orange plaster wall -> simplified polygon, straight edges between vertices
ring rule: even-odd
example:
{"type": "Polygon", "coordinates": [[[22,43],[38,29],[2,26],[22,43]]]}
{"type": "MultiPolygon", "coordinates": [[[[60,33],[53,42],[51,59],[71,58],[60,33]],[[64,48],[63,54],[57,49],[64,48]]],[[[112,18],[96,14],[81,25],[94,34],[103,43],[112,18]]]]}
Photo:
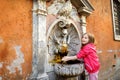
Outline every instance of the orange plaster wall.
{"type": "Polygon", "coordinates": [[[100,76],[105,77],[105,74],[107,77],[107,75],[109,76],[112,72],[113,74],[113,70],[114,70],[112,66],[112,65],[116,64],[116,58],[115,60],[114,55],[117,55],[118,58],[120,58],[120,52],[115,52],[115,50],[119,50],[120,48],[120,43],[119,41],[115,41],[114,38],[113,29],[112,20],[111,7],[111,3],[110,1],[112,0],[90,0],[90,1],[93,6],[95,10],[91,15],[87,17],[87,31],[93,33],[95,35],[96,39],[97,46],[97,50],[101,50],[102,52],[98,54],[100,59],[101,65],[100,76]],[[113,50],[113,52],[108,52],[108,50],[113,50]]]}
{"type": "MultiPolygon", "coordinates": [[[[21,80],[26,77],[31,73],[32,63],[32,10],[31,12],[33,2],[31,1],[33,0],[1,0],[0,3],[1,3],[0,8],[0,78],[2,78],[2,80],[21,80]],[[17,53],[19,53],[23,55],[23,59],[22,57],[23,62],[19,66],[23,67],[22,68],[22,74],[20,74],[20,72],[16,66],[15,68],[14,66],[15,72],[11,73],[10,72],[7,68],[7,66],[11,66],[10,65],[15,62],[12,61],[16,60],[19,57],[20,59],[20,56],[18,56],[17,58],[17,53]],[[16,51],[15,47],[19,47],[20,52],[19,50],[16,51]]],[[[15,64],[13,65],[15,66],[15,64]]],[[[19,63],[19,60],[18,61],[19,63]]]]}

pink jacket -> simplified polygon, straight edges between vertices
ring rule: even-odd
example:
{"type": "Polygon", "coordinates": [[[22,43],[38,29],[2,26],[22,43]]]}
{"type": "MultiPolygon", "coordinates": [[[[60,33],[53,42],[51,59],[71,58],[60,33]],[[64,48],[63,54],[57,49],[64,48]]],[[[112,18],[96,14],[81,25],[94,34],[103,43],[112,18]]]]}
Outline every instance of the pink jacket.
{"type": "Polygon", "coordinates": [[[100,65],[98,57],[96,53],[96,49],[93,43],[88,43],[90,44],[87,44],[81,48],[81,49],[76,56],[77,56],[78,59],[83,58],[84,60],[85,65],[85,69],[90,73],[93,73],[99,71],[100,65]]]}

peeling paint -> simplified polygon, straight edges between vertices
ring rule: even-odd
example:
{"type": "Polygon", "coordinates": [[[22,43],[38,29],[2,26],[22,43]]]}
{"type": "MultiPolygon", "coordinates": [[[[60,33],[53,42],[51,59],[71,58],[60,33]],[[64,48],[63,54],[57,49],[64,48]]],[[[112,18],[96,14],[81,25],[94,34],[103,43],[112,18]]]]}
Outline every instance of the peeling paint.
{"type": "Polygon", "coordinates": [[[0,80],[2,80],[2,77],[0,77],[0,80]]]}
{"type": "Polygon", "coordinates": [[[97,52],[98,54],[104,52],[101,50],[97,50],[97,52]]]}
{"type": "Polygon", "coordinates": [[[3,62],[0,63],[0,68],[4,67],[3,66],[3,62]]]}
{"type": "Polygon", "coordinates": [[[3,43],[3,39],[0,38],[0,43],[3,43]]]}
{"type": "Polygon", "coordinates": [[[110,49],[112,50],[107,50],[108,53],[112,53],[115,52],[116,53],[120,51],[118,50],[114,50],[110,49]]]}
{"type": "Polygon", "coordinates": [[[24,56],[20,49],[22,47],[20,46],[15,46],[14,48],[16,52],[17,56],[15,60],[13,60],[13,61],[8,67],[7,65],[7,69],[11,72],[8,72],[11,74],[16,72],[16,67],[17,69],[20,73],[21,75],[22,73],[22,66],[21,66],[23,62],[24,64],[24,56]]]}
{"type": "Polygon", "coordinates": [[[111,53],[115,51],[112,50],[107,50],[107,52],[111,53]]]}
{"type": "Polygon", "coordinates": [[[120,52],[120,49],[117,51],[120,52]]]}

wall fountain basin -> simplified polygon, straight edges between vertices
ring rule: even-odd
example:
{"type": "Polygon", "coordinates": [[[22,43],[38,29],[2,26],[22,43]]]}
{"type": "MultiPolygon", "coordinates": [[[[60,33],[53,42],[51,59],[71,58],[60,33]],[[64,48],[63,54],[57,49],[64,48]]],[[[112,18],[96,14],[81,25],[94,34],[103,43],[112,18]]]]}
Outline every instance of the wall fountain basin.
{"type": "Polygon", "coordinates": [[[65,64],[57,63],[54,65],[54,70],[57,75],[64,77],[75,77],[80,75],[84,70],[84,64],[82,63],[72,63],[74,64],[69,63],[71,64],[67,63],[65,64]]]}
{"type": "Polygon", "coordinates": [[[65,63],[61,61],[64,56],[75,56],[78,52],[81,46],[81,36],[80,31],[72,20],[69,19],[59,18],[52,24],[52,26],[48,36],[48,52],[51,57],[50,58],[49,63],[54,64],[53,68],[55,69],[53,70],[57,76],[57,80],[77,80],[78,76],[83,73],[84,69],[84,63],[80,61],[69,61],[65,63]]]}

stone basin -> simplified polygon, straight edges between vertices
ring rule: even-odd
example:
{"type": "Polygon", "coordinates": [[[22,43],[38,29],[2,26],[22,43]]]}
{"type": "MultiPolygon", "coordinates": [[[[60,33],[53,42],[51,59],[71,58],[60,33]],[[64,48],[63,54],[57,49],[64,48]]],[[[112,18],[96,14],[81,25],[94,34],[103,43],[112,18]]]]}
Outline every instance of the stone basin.
{"type": "Polygon", "coordinates": [[[69,64],[65,64],[57,63],[54,65],[54,70],[57,75],[65,77],[75,77],[81,74],[84,70],[84,64],[82,63],[69,64]]]}

